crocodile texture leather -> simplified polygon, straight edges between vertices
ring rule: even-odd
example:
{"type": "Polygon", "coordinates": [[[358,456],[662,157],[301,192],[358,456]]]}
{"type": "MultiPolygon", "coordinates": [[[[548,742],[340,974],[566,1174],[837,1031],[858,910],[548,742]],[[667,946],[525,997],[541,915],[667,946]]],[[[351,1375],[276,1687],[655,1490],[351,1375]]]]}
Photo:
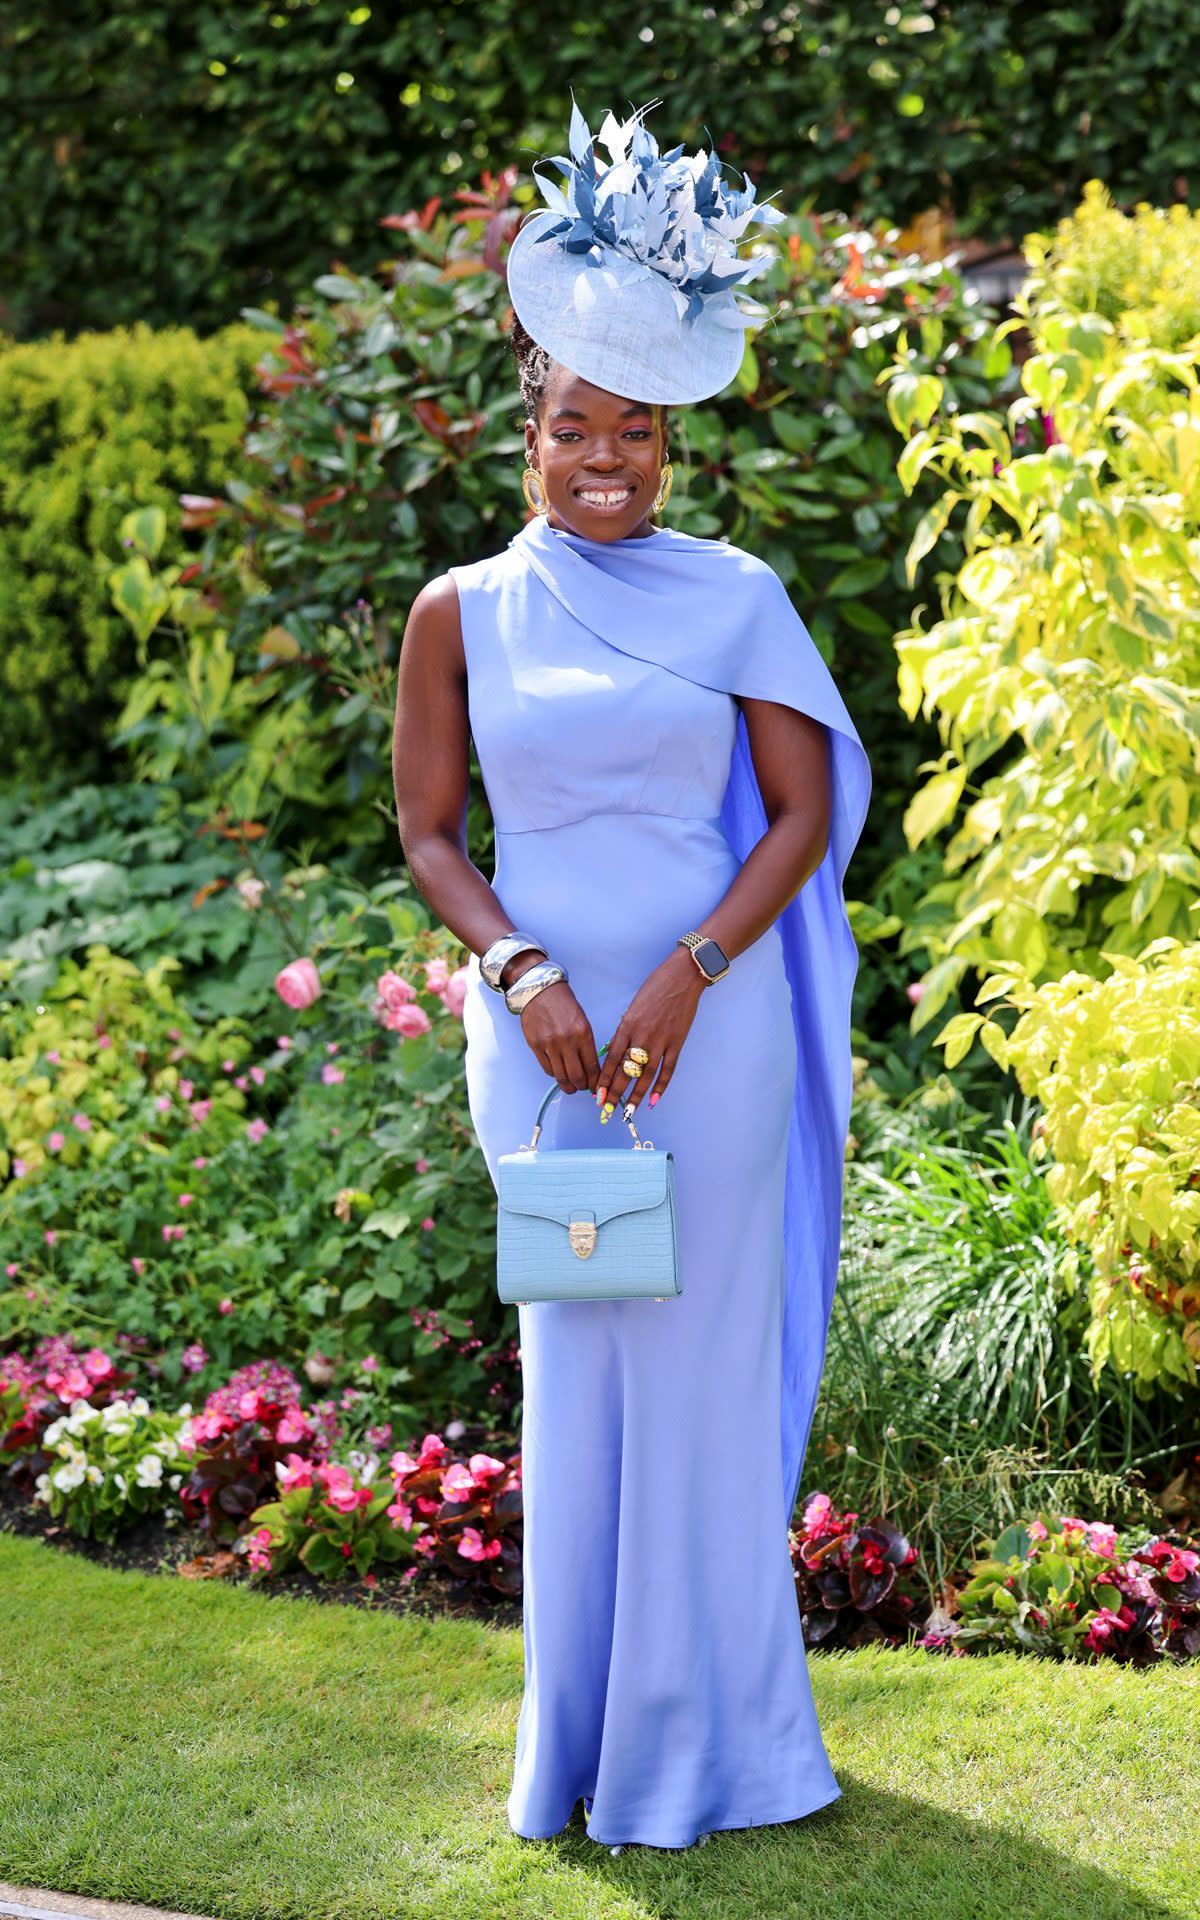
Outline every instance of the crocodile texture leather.
{"type": "Polygon", "coordinates": [[[499,1297],[507,1303],[555,1300],[619,1300],[680,1294],[674,1158],[670,1151],[633,1145],[626,1149],[525,1149],[499,1156],[497,1206],[497,1282],[499,1297]],[[595,1224],[594,1245],[585,1256],[574,1250],[570,1230],[572,1221],[595,1224]]]}

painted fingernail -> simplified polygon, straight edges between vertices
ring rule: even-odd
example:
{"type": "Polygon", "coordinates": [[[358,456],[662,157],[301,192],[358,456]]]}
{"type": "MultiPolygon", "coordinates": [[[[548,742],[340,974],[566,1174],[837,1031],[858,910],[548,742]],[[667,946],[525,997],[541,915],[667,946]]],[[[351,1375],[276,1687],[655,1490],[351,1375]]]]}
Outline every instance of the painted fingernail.
{"type": "Polygon", "coordinates": [[[630,1100],[623,1108],[623,1118],[628,1122],[633,1118],[636,1110],[636,1104],[630,1100]]]}
{"type": "Polygon", "coordinates": [[[608,1101],[605,1105],[601,1113],[601,1124],[607,1123],[615,1110],[614,1104],[608,1101]]]}
{"type": "Polygon", "coordinates": [[[660,1097],[660,1093],[656,1091],[649,1096],[649,1106],[652,1107],[660,1097]]]}
{"type": "Polygon", "coordinates": [[[608,1089],[604,1086],[599,1086],[596,1092],[596,1103],[599,1105],[603,1104],[607,1096],[608,1089]]]}

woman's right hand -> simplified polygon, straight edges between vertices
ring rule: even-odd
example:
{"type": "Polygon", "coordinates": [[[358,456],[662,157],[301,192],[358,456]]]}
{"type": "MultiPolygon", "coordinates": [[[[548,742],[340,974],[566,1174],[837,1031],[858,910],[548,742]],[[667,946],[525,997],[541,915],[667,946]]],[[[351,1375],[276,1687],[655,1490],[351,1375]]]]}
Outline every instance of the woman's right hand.
{"type": "MultiPolygon", "coordinates": [[[[544,1072],[555,1080],[564,1092],[595,1090],[599,1083],[600,1066],[592,1025],[569,984],[565,979],[540,990],[519,1014],[524,1035],[544,1072]]],[[[501,977],[504,986],[510,985],[541,956],[525,954],[516,957],[501,977]]]]}

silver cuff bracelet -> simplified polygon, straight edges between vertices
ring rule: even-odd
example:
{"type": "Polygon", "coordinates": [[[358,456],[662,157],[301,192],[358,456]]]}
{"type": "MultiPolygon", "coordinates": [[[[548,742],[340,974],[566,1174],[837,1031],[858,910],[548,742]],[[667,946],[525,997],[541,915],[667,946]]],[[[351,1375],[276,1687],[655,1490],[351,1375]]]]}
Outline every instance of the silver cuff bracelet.
{"type": "Polygon", "coordinates": [[[566,981],[569,977],[565,968],[550,960],[537,962],[523,973],[511,986],[504,990],[505,1003],[511,1013],[520,1014],[528,1003],[544,988],[559,981],[566,981]]]}
{"type": "Polygon", "coordinates": [[[499,938],[490,945],[480,959],[480,975],[492,989],[498,992],[503,991],[501,975],[508,961],[520,953],[531,950],[545,954],[546,948],[533,937],[514,931],[499,938]]]}

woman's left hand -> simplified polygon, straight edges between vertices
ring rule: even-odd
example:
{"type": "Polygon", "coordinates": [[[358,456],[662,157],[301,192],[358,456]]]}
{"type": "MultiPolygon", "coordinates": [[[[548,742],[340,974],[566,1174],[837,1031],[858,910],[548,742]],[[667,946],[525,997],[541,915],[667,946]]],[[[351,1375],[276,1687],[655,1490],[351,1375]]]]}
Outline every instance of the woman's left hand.
{"type": "Polygon", "coordinates": [[[693,1022],[705,982],[689,952],[679,947],[650,974],[636,993],[602,1053],[600,1075],[595,1097],[603,1105],[602,1122],[610,1118],[619,1101],[633,1111],[650,1092],[656,1100],[665,1091],[693,1022]],[[632,1078],[621,1067],[630,1046],[640,1046],[650,1055],[639,1076],[632,1078]]]}

